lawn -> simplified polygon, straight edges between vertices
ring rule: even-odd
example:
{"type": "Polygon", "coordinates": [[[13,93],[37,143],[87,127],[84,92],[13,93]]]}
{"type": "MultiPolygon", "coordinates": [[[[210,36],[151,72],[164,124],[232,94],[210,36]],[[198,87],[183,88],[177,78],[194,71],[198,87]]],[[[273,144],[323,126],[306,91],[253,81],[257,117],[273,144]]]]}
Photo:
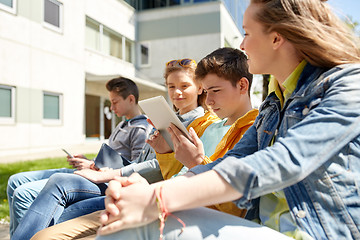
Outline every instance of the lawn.
{"type": "MultiPolygon", "coordinates": [[[[48,169],[58,168],[69,167],[65,157],[61,157],[59,158],[52,158],[29,161],[14,162],[14,163],[0,164],[0,222],[9,220],[9,211],[6,191],[7,183],[9,177],[14,174],[19,172],[39,170],[48,169]]],[[[97,155],[93,154],[85,154],[90,159],[94,158],[97,155]]]]}

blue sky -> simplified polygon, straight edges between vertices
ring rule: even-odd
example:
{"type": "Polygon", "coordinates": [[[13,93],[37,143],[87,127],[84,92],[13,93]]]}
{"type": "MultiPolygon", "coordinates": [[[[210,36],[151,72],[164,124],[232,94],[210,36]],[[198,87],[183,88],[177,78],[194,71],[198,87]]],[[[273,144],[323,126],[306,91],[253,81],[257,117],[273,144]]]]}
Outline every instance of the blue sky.
{"type": "Polygon", "coordinates": [[[343,15],[347,16],[351,16],[353,20],[354,21],[358,22],[360,25],[360,1],[358,0],[328,0],[328,2],[333,8],[338,15],[343,19],[343,15]]]}

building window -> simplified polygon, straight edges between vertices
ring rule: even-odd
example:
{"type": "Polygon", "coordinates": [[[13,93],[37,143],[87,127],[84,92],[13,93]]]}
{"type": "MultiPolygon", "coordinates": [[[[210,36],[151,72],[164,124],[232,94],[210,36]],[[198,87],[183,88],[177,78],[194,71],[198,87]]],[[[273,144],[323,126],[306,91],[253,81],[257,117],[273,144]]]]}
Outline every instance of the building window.
{"type": "Polygon", "coordinates": [[[133,61],[133,44],[134,46],[133,42],[127,39],[125,41],[125,61],[132,63],[133,61]]]}
{"type": "Polygon", "coordinates": [[[57,31],[61,31],[62,29],[62,12],[63,4],[56,0],[44,0],[44,22],[46,26],[52,29],[57,31]]]}
{"type": "Polygon", "coordinates": [[[85,43],[86,47],[90,48],[91,49],[100,50],[100,25],[97,23],[88,18],[86,18],[86,28],[85,43]]]}
{"type": "Polygon", "coordinates": [[[109,29],[104,27],[103,31],[102,40],[102,51],[107,54],[118,58],[122,59],[122,36],[119,35],[113,31],[109,29]]]}
{"type": "Polygon", "coordinates": [[[0,85],[0,123],[13,123],[15,120],[15,88],[10,86],[0,85]]]}
{"type": "Polygon", "coordinates": [[[150,65],[149,47],[149,43],[141,43],[140,46],[140,65],[144,66],[149,65],[150,65]]]}
{"type": "Polygon", "coordinates": [[[96,50],[108,55],[121,59],[131,63],[133,62],[133,55],[134,43],[130,40],[115,31],[92,19],[86,16],[86,23],[85,44],[87,48],[96,50]]]}
{"type": "Polygon", "coordinates": [[[0,9],[2,9],[11,13],[16,13],[16,8],[17,0],[0,0],[0,9]]]}
{"type": "Polygon", "coordinates": [[[59,121],[61,120],[61,113],[62,103],[61,105],[62,99],[62,95],[60,94],[45,92],[43,94],[43,118],[44,120],[59,121]]]}

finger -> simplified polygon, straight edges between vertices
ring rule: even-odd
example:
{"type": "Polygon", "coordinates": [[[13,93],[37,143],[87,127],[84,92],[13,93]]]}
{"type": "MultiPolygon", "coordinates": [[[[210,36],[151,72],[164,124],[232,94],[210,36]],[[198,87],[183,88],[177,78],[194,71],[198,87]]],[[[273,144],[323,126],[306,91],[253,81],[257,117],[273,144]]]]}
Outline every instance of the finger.
{"type": "Polygon", "coordinates": [[[101,224],[106,224],[108,221],[109,217],[109,213],[105,210],[103,211],[102,211],[100,215],[99,220],[101,224]]]}
{"type": "Polygon", "coordinates": [[[176,134],[179,139],[179,141],[182,139],[188,139],[188,138],[177,126],[172,123],[171,124],[170,126],[174,133],[175,134],[176,134]]]}
{"type": "Polygon", "coordinates": [[[180,141],[179,137],[181,133],[181,131],[179,131],[179,130],[175,125],[171,123],[168,129],[167,129],[171,137],[173,143],[175,144],[175,143],[180,141]]]}
{"type": "Polygon", "coordinates": [[[197,144],[200,140],[201,141],[197,135],[195,131],[192,127],[190,127],[189,132],[189,134],[191,138],[190,140],[194,143],[196,142],[197,144]]]}
{"type": "Polygon", "coordinates": [[[120,211],[116,204],[116,203],[115,199],[112,198],[107,196],[105,199],[105,207],[106,211],[110,214],[108,215],[118,216],[120,213],[120,211]]]}
{"type": "Polygon", "coordinates": [[[121,186],[125,187],[123,186],[127,186],[129,185],[128,182],[128,178],[130,177],[126,177],[116,176],[115,175],[114,180],[118,181],[121,185],[121,186]]]}
{"type": "Polygon", "coordinates": [[[106,192],[106,196],[109,196],[115,199],[119,199],[120,197],[120,190],[122,186],[122,184],[117,180],[113,180],[109,182],[108,189],[107,187],[105,194],[106,192]]]}
{"type": "MultiPolygon", "coordinates": [[[[133,173],[133,175],[132,173],[128,179],[127,178],[126,184],[127,184],[126,186],[128,186],[135,183],[148,183],[141,175],[137,173],[133,173]]],[[[123,186],[125,187],[125,185],[121,185],[123,186]]]]}
{"type": "Polygon", "coordinates": [[[97,233],[100,235],[107,235],[118,231],[123,229],[123,222],[121,220],[117,220],[117,221],[111,223],[107,225],[102,226],[98,229],[97,233]]]}
{"type": "Polygon", "coordinates": [[[156,131],[151,135],[150,136],[146,141],[148,143],[153,147],[155,147],[151,144],[154,144],[155,141],[158,136],[158,131],[156,131]]]}

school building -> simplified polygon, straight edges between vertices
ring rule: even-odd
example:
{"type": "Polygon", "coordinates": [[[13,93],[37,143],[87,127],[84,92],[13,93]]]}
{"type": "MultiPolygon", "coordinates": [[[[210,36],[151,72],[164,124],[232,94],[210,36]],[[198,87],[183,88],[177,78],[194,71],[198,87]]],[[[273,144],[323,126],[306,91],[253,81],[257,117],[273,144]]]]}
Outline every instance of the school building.
{"type": "Polygon", "coordinates": [[[14,154],[24,154],[62,148],[91,141],[102,141],[107,138],[119,120],[109,110],[108,92],[105,88],[105,82],[120,75],[135,81],[139,87],[141,99],[159,95],[167,96],[162,75],[166,62],[173,59],[192,58],[197,61],[215,49],[226,46],[238,48],[243,38],[241,31],[243,13],[249,0],[23,0],[0,0],[0,160],[14,154]]]}

